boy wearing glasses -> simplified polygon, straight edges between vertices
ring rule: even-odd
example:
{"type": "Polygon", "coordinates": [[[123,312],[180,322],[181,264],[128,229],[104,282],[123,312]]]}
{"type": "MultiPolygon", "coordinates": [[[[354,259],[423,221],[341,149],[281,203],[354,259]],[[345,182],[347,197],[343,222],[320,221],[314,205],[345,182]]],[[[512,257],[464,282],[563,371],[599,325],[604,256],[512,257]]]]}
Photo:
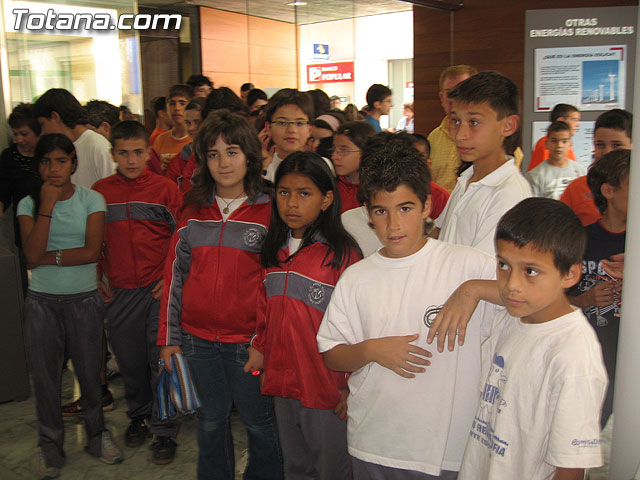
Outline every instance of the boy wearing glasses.
{"type": "Polygon", "coordinates": [[[287,88],[280,90],[269,99],[266,110],[266,120],[265,127],[259,134],[263,147],[263,153],[265,157],[263,174],[266,180],[273,182],[277,168],[282,161],[289,155],[294,152],[303,150],[311,133],[311,121],[314,117],[313,103],[311,97],[305,92],[287,88]],[[266,153],[271,140],[276,150],[270,159],[266,153]]]}

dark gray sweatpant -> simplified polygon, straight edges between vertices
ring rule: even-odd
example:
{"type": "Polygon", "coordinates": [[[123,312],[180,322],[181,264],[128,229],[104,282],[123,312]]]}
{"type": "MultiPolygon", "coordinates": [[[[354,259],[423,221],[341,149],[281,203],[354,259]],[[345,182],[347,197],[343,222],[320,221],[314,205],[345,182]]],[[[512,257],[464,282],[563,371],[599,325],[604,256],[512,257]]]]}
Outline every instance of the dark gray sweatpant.
{"type": "Polygon", "coordinates": [[[60,387],[65,350],[73,365],[81,390],[81,402],[88,439],[87,452],[95,456],[101,456],[101,434],[105,428],[101,400],[100,370],[102,359],[101,351],[104,308],[102,300],[97,291],[66,295],[49,294],[29,291],[25,301],[25,332],[36,401],[38,423],[39,445],[48,466],[60,468],[65,462],[64,443],[64,426],[61,412],[60,387]]]}
{"type": "Polygon", "coordinates": [[[117,360],[124,384],[129,417],[150,417],[151,433],[175,438],[179,426],[175,422],[158,420],[156,415],[157,405],[157,390],[159,347],[156,345],[160,302],[152,297],[152,291],[155,283],[134,289],[113,289],[114,295],[112,301],[106,304],[106,315],[107,329],[111,345],[117,360]]]}
{"type": "Polygon", "coordinates": [[[352,463],[353,475],[353,480],[456,480],[459,472],[453,471],[442,470],[440,476],[431,475],[417,471],[394,468],[363,461],[351,456],[352,463]]]}
{"type": "Polygon", "coordinates": [[[312,409],[303,406],[299,400],[287,398],[274,397],[274,406],[284,460],[286,479],[291,480],[350,480],[349,455],[347,449],[347,422],[338,418],[331,410],[312,409]]]}

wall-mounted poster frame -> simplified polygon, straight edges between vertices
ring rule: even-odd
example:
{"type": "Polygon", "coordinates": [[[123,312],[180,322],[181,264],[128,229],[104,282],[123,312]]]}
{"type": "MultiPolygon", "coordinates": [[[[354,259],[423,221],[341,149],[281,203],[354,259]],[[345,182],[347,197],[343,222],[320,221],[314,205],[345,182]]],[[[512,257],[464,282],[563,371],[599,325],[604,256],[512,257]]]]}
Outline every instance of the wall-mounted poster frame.
{"type": "MultiPolygon", "coordinates": [[[[581,112],[582,120],[591,125],[600,113],[613,108],[632,109],[633,101],[633,81],[636,53],[637,7],[608,7],[602,8],[532,10],[526,11],[525,50],[525,76],[523,102],[522,128],[524,157],[523,170],[527,170],[532,148],[540,137],[540,122],[549,122],[551,109],[558,103],[566,103],[576,106],[581,112]]],[[[592,160],[592,138],[579,129],[574,139],[574,151],[583,165],[589,165],[592,160]]]]}

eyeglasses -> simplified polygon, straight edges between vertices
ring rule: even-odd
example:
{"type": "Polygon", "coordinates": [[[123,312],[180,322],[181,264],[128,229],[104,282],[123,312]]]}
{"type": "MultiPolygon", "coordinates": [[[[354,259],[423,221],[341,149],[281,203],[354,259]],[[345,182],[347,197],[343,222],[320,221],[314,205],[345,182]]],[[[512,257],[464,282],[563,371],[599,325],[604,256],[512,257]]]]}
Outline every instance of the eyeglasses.
{"type": "Polygon", "coordinates": [[[349,153],[361,152],[361,150],[355,150],[335,149],[331,149],[331,152],[329,153],[334,154],[340,156],[344,156],[348,154],[349,153]]]}
{"type": "Polygon", "coordinates": [[[293,126],[297,128],[302,128],[310,124],[310,122],[306,121],[285,121],[280,120],[272,122],[272,124],[279,128],[285,128],[289,126],[293,126]]]}

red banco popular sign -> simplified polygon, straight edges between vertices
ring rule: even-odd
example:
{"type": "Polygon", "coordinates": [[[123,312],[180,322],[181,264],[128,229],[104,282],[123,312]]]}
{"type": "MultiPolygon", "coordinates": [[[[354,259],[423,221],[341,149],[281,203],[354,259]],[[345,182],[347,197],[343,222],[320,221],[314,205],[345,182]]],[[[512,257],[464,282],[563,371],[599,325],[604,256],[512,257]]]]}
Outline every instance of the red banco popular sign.
{"type": "Polygon", "coordinates": [[[350,82],[354,82],[354,61],[342,62],[312,65],[308,65],[307,68],[308,83],[327,83],[350,82]]]}

